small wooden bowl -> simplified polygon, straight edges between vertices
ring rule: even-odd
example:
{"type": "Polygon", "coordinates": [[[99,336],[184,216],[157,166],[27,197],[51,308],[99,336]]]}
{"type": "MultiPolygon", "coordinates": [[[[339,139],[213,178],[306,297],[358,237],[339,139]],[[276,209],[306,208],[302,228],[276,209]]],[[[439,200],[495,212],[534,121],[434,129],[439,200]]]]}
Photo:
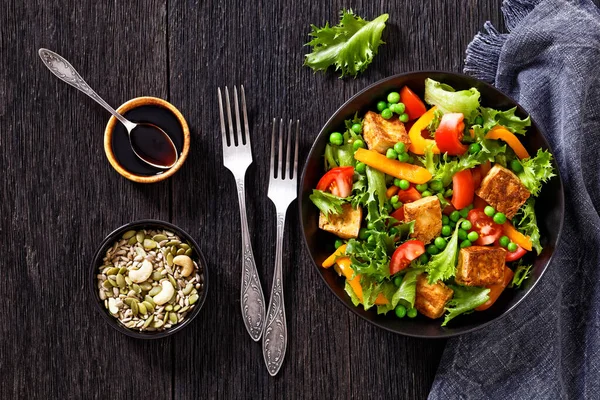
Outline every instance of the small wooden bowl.
{"type": "Polygon", "coordinates": [[[114,129],[120,123],[113,115],[109,120],[105,129],[104,140],[104,147],[105,153],[110,163],[115,170],[124,177],[130,180],[141,183],[152,183],[164,180],[176,173],[181,167],[185,161],[188,155],[190,146],[190,134],[188,125],[185,119],[179,110],[174,106],[168,102],[162,99],[154,97],[139,97],[130,100],[121,105],[117,110],[119,113],[124,114],[133,109],[143,106],[155,106],[168,109],[180,124],[183,135],[183,145],[178,160],[173,167],[157,175],[138,175],[124,168],[117,159],[113,151],[112,144],[114,129]]]}

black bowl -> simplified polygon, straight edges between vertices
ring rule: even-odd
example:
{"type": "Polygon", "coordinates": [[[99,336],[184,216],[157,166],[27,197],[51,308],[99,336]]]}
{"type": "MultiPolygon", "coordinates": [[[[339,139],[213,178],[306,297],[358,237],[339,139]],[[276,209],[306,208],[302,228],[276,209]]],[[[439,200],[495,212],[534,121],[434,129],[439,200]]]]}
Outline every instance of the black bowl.
{"type": "Polygon", "coordinates": [[[102,317],[111,327],[128,336],[140,339],[155,339],[169,336],[184,329],[198,314],[203,305],[207,295],[208,287],[208,274],[207,265],[198,245],[190,235],[176,226],[170,223],[158,220],[147,219],[132,222],[122,226],[109,234],[103,241],[96,252],[90,267],[89,280],[89,286],[91,293],[91,298],[97,309],[102,317]],[[204,282],[203,290],[193,310],[188,314],[183,322],[163,331],[145,332],[134,331],[120,324],[106,309],[103,302],[98,295],[97,282],[96,276],[98,272],[98,267],[102,265],[106,251],[126,232],[130,230],[139,230],[142,229],[164,229],[172,232],[191,244],[197,257],[193,259],[202,267],[204,282]]]}
{"type": "MultiPolygon", "coordinates": [[[[427,77],[450,85],[458,91],[475,87],[481,92],[481,105],[498,109],[507,109],[517,106],[517,114],[522,118],[527,115],[526,111],[513,100],[489,84],[463,74],[435,71],[423,71],[397,75],[382,80],[366,88],[344,103],[325,124],[314,143],[304,167],[301,180],[301,193],[298,203],[305,243],[317,271],[327,285],[340,301],[354,313],[374,324],[387,330],[409,336],[427,338],[441,338],[454,336],[477,330],[505,316],[524,300],[543,275],[551,259],[562,230],[564,209],[564,197],[562,181],[555,162],[554,167],[558,176],[545,184],[536,204],[536,212],[544,249],[540,255],[530,260],[533,264],[531,275],[519,289],[507,289],[494,305],[484,312],[480,312],[460,316],[454,319],[445,327],[441,327],[442,319],[433,320],[420,315],[414,319],[404,318],[399,320],[392,312],[386,315],[378,315],[374,309],[368,311],[354,306],[344,290],[344,279],[339,277],[333,268],[325,269],[319,266],[334,250],[333,243],[336,237],[318,228],[318,210],[310,201],[309,196],[324,172],[323,154],[330,132],[344,130],[344,120],[351,118],[357,111],[360,115],[375,108],[376,102],[383,98],[392,90],[398,90],[406,85],[422,97],[424,93],[424,82],[427,77]]],[[[539,148],[549,149],[549,144],[534,121],[525,137],[519,139],[533,156],[539,148]]]]}

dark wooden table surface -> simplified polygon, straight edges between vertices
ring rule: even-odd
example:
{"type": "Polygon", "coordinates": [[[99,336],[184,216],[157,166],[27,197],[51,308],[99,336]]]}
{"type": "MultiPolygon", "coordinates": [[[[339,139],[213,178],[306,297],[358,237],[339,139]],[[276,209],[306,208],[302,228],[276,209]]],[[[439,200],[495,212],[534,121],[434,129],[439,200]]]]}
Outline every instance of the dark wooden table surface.
{"type": "Polygon", "coordinates": [[[0,226],[2,257],[0,285],[0,398],[23,398],[422,398],[427,397],[445,342],[407,338],[381,330],[354,316],[331,294],[317,274],[302,243],[295,205],[289,210],[284,247],[284,273],[289,342],[285,363],[277,378],[268,376],[259,345],[249,340],[239,312],[240,260],[239,216],[233,178],[222,165],[216,96],[216,86],[245,84],[248,102],[255,163],[247,173],[249,224],[261,280],[266,293],[270,290],[275,249],[274,208],[266,196],[270,123],[273,117],[301,119],[301,153],[304,157],[322,125],[343,102],[365,86],[392,74],[421,69],[462,71],[465,47],[487,19],[501,27],[500,0],[373,2],[257,1],[228,0],[66,1],[7,0],[0,11],[0,166],[4,174],[1,180],[0,226]],[[128,338],[110,328],[92,307],[86,280],[92,255],[106,234],[125,223],[145,217],[171,221],[196,237],[207,259],[211,276],[208,298],[197,319],[182,332],[163,340],[141,341],[128,338]],[[110,115],[86,96],[55,78],[41,63],[36,52],[42,46],[64,55],[108,103],[116,106],[136,96],[151,95],[167,99],[182,111],[192,130],[191,154],[181,171],[165,182],[151,185],[136,184],[121,177],[109,165],[103,151],[103,129],[110,115]],[[310,23],[336,22],[341,7],[350,7],[369,20],[386,11],[390,14],[383,45],[370,68],[357,79],[338,79],[334,73],[316,74],[302,66],[310,23]]]}

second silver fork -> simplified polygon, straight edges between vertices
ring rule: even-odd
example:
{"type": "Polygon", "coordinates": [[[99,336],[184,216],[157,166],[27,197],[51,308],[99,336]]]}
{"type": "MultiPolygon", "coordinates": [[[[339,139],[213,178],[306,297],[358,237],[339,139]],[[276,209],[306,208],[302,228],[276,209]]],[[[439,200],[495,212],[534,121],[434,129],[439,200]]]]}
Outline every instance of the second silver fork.
{"type": "Polygon", "coordinates": [[[237,88],[234,86],[234,104],[237,136],[235,135],[228,89],[225,86],[225,101],[229,131],[229,136],[227,133],[221,91],[218,87],[218,94],[223,150],[223,159],[225,167],[231,171],[235,178],[239,202],[242,237],[242,255],[243,259],[242,272],[241,297],[240,299],[242,315],[246,329],[254,341],[259,341],[263,330],[265,315],[265,304],[264,295],[261,287],[253,254],[247,221],[245,198],[245,174],[248,167],[252,162],[251,143],[248,124],[244,89],[241,85],[241,97],[245,136],[243,135],[239,107],[237,88]]]}

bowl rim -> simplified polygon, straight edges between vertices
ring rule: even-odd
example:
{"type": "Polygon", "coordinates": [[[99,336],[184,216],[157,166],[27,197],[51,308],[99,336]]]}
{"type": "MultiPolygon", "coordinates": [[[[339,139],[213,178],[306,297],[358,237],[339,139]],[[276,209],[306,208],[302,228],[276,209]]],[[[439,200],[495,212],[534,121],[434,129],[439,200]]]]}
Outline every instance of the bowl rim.
{"type": "Polygon", "coordinates": [[[175,225],[165,221],[154,219],[143,219],[130,222],[115,229],[106,236],[100,244],[95,252],[90,265],[88,280],[90,299],[95,305],[96,310],[101,314],[103,320],[110,326],[117,331],[123,334],[134,338],[147,340],[164,338],[181,331],[193,321],[203,307],[207,296],[209,281],[207,264],[203,254],[197,242],[187,232],[175,225]],[[196,251],[198,258],[203,267],[204,286],[202,294],[196,303],[196,307],[181,324],[177,325],[173,328],[158,332],[152,332],[144,333],[132,330],[119,324],[115,318],[110,315],[102,305],[103,301],[99,298],[96,283],[97,268],[103,257],[107,245],[114,242],[118,239],[119,235],[129,230],[142,228],[150,226],[160,226],[172,231],[190,241],[196,251]]]}
{"type": "Polygon", "coordinates": [[[148,105],[152,105],[164,108],[170,111],[176,118],[181,126],[183,134],[183,144],[182,151],[177,161],[172,167],[160,174],[147,176],[133,173],[123,167],[116,158],[112,148],[112,138],[115,126],[119,123],[114,116],[110,117],[105,128],[104,135],[104,149],[106,157],[113,168],[122,176],[132,181],[140,183],[155,183],[166,179],[175,174],[181,167],[187,158],[190,148],[190,132],[187,122],[179,110],[169,102],[160,98],[149,96],[143,96],[131,99],[119,106],[117,112],[123,114],[135,108],[148,105]]]}
{"type": "MultiPolygon", "coordinates": [[[[365,315],[356,311],[356,307],[350,305],[335,292],[319,271],[319,267],[313,257],[306,238],[303,214],[303,196],[299,193],[297,205],[300,219],[302,241],[312,263],[324,284],[347,309],[364,320],[380,328],[393,333],[410,337],[425,339],[446,339],[477,331],[493,323],[501,320],[513,311],[526,299],[546,273],[560,244],[563,230],[565,209],[564,184],[558,167],[555,172],[560,184],[563,189],[560,193],[560,220],[555,247],[542,270],[539,277],[521,298],[498,316],[481,324],[459,332],[447,332],[437,335],[429,335],[401,332],[390,328],[375,320],[368,319],[365,315]]],[[[473,80],[499,93],[504,96],[521,109],[526,110],[523,106],[501,90],[486,82],[472,76],[462,73],[440,70],[417,70],[388,76],[373,83],[362,89],[345,101],[325,122],[313,142],[304,162],[300,182],[300,188],[304,187],[305,178],[308,162],[312,157],[319,139],[325,134],[325,129],[339,113],[343,111],[353,100],[374,88],[396,79],[416,74],[442,74],[453,75],[458,78],[473,80]]],[[[553,157],[556,166],[555,152],[542,129],[537,125],[532,116],[531,123],[539,132],[553,157]]]]}

